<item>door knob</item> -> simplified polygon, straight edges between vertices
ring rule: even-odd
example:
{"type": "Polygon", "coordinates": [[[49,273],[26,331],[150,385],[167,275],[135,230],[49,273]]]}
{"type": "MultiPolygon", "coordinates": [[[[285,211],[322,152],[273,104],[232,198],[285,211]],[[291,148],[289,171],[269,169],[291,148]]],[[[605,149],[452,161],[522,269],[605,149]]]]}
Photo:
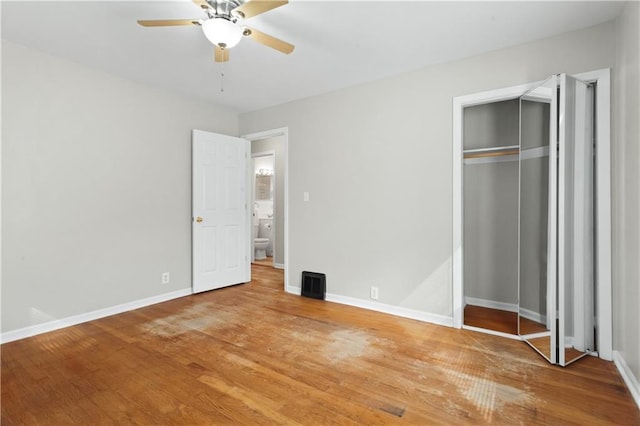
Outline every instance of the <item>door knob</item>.
{"type": "Polygon", "coordinates": [[[203,218],[201,217],[196,217],[196,221],[197,223],[201,223],[203,222],[203,218]]]}

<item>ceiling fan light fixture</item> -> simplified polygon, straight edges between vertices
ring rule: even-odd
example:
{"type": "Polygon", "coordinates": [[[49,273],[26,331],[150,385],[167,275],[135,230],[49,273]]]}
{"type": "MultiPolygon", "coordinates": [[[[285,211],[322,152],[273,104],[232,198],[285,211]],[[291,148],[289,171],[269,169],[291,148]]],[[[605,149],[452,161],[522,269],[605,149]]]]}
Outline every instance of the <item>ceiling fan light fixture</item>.
{"type": "Polygon", "coordinates": [[[208,40],[215,45],[225,49],[231,48],[238,44],[243,35],[243,28],[236,25],[227,19],[221,18],[214,18],[206,20],[202,24],[202,28],[205,35],[208,40]]]}

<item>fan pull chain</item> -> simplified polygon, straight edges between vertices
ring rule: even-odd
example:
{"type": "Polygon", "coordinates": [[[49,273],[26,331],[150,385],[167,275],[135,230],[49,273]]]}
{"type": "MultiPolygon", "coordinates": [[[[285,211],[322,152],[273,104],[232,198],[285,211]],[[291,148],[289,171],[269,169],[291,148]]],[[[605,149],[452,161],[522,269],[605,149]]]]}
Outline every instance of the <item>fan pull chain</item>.
{"type": "Polygon", "coordinates": [[[225,77],[224,70],[224,61],[222,61],[221,64],[221,81],[220,92],[224,92],[224,75],[225,77]]]}

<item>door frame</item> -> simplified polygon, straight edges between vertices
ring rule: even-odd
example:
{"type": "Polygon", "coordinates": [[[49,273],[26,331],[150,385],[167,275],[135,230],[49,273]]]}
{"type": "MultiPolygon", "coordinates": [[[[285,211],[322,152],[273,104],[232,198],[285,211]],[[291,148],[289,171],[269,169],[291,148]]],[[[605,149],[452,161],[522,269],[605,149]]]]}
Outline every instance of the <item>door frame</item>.
{"type": "MultiPolygon", "coordinates": [[[[247,140],[251,143],[259,140],[277,137],[282,137],[284,141],[284,160],[284,188],[282,196],[284,197],[284,238],[282,242],[284,246],[284,290],[289,293],[295,294],[299,294],[299,287],[290,286],[289,265],[289,243],[290,241],[289,234],[289,156],[288,127],[283,127],[274,129],[241,135],[240,137],[247,140]]],[[[252,202],[251,198],[252,194],[248,194],[248,205],[252,202]]],[[[250,240],[249,244],[252,245],[250,240]]]]}
{"type": "MultiPolygon", "coordinates": [[[[599,357],[611,361],[613,356],[611,241],[611,129],[610,125],[611,103],[610,70],[609,68],[572,75],[588,83],[596,83],[595,128],[595,141],[597,154],[595,163],[597,200],[595,213],[597,226],[596,239],[597,243],[596,250],[597,263],[596,268],[597,329],[598,351],[599,357]]],[[[463,159],[463,109],[470,106],[513,99],[543,82],[543,80],[530,83],[457,97],[453,98],[453,151],[452,160],[453,206],[452,275],[453,327],[463,328],[464,293],[463,282],[463,189],[462,185],[463,179],[462,169],[463,159]]]]}

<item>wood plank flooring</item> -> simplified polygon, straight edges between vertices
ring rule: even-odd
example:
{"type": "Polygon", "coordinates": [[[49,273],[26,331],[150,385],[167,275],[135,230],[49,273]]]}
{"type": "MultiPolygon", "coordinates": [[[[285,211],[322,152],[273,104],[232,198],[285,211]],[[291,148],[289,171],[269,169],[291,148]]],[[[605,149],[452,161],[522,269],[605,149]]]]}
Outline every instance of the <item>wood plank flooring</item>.
{"type": "Polygon", "coordinates": [[[190,296],[2,345],[1,425],[26,424],[60,425],[137,424],[189,425],[212,424],[451,424],[640,424],[640,413],[612,363],[589,357],[566,368],[551,366],[523,342],[469,331],[437,326],[347,306],[290,295],[282,291],[282,270],[255,265],[252,283],[190,296]]]}
{"type": "MultiPolygon", "coordinates": [[[[464,312],[464,324],[470,326],[501,332],[509,334],[518,335],[518,313],[472,305],[465,305],[464,312]]],[[[521,316],[520,321],[520,326],[523,334],[539,333],[546,331],[546,327],[542,324],[540,324],[521,316]]]]}
{"type": "Polygon", "coordinates": [[[501,310],[477,306],[471,305],[465,305],[464,310],[464,324],[470,326],[516,335],[518,334],[518,316],[516,312],[512,312],[501,310]]]}
{"type": "Polygon", "coordinates": [[[256,265],[260,265],[264,266],[273,267],[273,257],[269,256],[268,255],[265,259],[259,260],[254,260],[252,263],[256,265]]]}

